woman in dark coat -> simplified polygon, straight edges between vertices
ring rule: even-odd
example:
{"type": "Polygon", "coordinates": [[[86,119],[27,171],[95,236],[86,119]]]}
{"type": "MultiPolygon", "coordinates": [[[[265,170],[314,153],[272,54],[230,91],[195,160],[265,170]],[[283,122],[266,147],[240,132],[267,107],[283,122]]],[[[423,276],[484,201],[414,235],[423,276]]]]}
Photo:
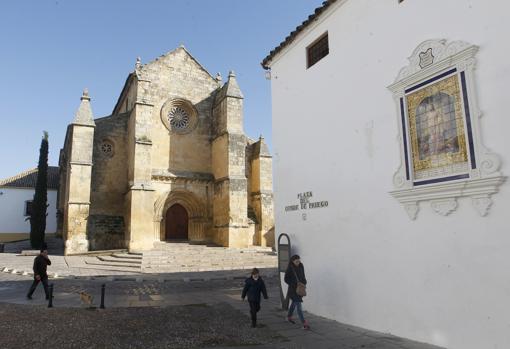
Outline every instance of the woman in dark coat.
{"type": "Polygon", "coordinates": [[[296,308],[300,320],[303,325],[303,329],[310,329],[308,322],[304,318],[302,310],[302,296],[299,296],[296,291],[298,283],[299,282],[306,285],[307,281],[305,276],[304,267],[300,260],[300,255],[295,255],[291,257],[287,270],[285,274],[284,280],[288,285],[288,295],[292,302],[289,308],[287,317],[287,321],[296,324],[292,316],[296,308]]]}

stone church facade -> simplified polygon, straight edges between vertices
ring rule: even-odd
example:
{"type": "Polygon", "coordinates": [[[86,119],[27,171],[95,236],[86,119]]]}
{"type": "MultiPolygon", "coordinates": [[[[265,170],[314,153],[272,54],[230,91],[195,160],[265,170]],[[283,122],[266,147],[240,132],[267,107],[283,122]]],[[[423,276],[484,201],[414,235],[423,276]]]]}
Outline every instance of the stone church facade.
{"type": "Polygon", "coordinates": [[[263,138],[256,141],[246,136],[243,129],[243,95],[232,71],[224,84],[220,75],[212,77],[184,47],[179,48],[144,65],[137,59],[135,70],[128,77],[111,115],[94,120],[88,91],[84,91],[79,108],[73,121],[68,127],[64,146],[60,153],[59,225],[58,229],[65,240],[66,254],[105,249],[128,248],[132,251],[150,250],[156,241],[188,240],[192,242],[211,242],[227,247],[270,246],[274,244],[272,177],[272,159],[263,138]]]}

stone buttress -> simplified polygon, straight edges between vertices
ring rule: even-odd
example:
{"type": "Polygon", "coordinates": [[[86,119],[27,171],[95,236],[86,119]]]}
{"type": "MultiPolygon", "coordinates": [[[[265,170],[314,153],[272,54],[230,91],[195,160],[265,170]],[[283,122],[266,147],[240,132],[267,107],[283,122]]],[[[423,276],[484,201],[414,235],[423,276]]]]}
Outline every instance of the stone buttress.
{"type": "Polygon", "coordinates": [[[243,96],[233,72],[230,72],[227,82],[217,93],[213,110],[213,119],[214,125],[212,145],[212,167],[214,178],[213,212],[214,236],[215,242],[224,246],[235,247],[244,247],[249,245],[247,209],[248,205],[247,188],[247,179],[245,173],[245,149],[247,140],[243,130],[243,96]]]}
{"type": "Polygon", "coordinates": [[[67,157],[65,160],[66,171],[65,172],[65,187],[64,189],[66,205],[63,206],[63,237],[65,240],[65,253],[69,254],[87,252],[89,248],[89,244],[86,233],[87,231],[87,221],[89,216],[92,161],[93,142],[95,125],[90,104],[90,98],[86,89],[82,95],[80,105],[73,122],[69,125],[66,136],[66,151],[67,157]]]}

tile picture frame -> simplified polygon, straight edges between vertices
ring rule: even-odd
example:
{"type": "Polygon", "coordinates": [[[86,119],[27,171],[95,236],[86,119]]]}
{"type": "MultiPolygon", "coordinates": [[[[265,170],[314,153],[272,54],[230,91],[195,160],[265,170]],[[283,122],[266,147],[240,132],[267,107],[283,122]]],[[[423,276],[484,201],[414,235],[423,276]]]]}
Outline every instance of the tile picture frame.
{"type": "Polygon", "coordinates": [[[474,73],[478,47],[461,41],[449,42],[443,39],[425,41],[416,48],[409,59],[410,64],[401,69],[394,83],[387,88],[393,93],[397,108],[397,119],[399,126],[399,133],[401,164],[393,178],[394,190],[389,193],[401,203],[412,220],[417,218],[421,203],[428,202],[433,210],[442,215],[448,215],[458,208],[457,200],[462,197],[470,197],[474,207],[482,217],[487,215],[492,204],[491,196],[499,191],[499,187],[507,178],[500,173],[500,158],[484,147],[479,130],[480,115],[476,95],[476,87],[474,73]]]}

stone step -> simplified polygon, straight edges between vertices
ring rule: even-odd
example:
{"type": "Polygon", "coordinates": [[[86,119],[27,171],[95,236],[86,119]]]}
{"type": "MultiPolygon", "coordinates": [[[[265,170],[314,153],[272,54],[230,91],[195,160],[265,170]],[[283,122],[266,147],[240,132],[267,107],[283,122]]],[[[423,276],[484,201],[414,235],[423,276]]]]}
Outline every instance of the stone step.
{"type": "Polygon", "coordinates": [[[142,259],[140,258],[128,258],[124,257],[122,258],[111,256],[98,256],[97,259],[102,262],[108,262],[108,263],[112,262],[115,264],[119,263],[125,265],[125,264],[140,265],[142,264],[142,259]]]}
{"type": "Polygon", "coordinates": [[[145,267],[144,266],[141,271],[146,272],[170,273],[177,272],[193,272],[212,271],[235,270],[250,270],[255,267],[260,268],[258,269],[265,268],[275,268],[272,266],[260,266],[249,265],[245,266],[237,266],[215,267],[217,266],[199,267],[196,266],[192,267],[183,267],[181,266],[177,267],[167,266],[145,267]]]}
{"type": "Polygon", "coordinates": [[[118,259],[125,259],[138,260],[142,260],[143,256],[143,254],[127,253],[113,253],[111,256],[118,259]]]}
{"type": "Polygon", "coordinates": [[[215,265],[245,265],[249,264],[270,265],[277,265],[277,261],[253,261],[245,260],[247,261],[224,262],[208,262],[184,261],[180,261],[144,261],[139,264],[148,265],[200,265],[204,266],[215,265]]]}
{"type": "Polygon", "coordinates": [[[238,252],[228,251],[230,252],[205,250],[203,251],[159,251],[155,252],[155,251],[146,252],[142,255],[146,256],[175,255],[189,255],[198,256],[202,255],[213,256],[271,256],[275,257],[276,255],[275,253],[263,252],[238,252]]]}
{"type": "Polygon", "coordinates": [[[141,263],[127,263],[123,262],[103,261],[98,260],[96,261],[86,261],[84,262],[88,265],[94,266],[113,267],[119,267],[133,269],[140,269],[141,267],[141,263]]]}
{"type": "Polygon", "coordinates": [[[204,258],[224,258],[228,259],[237,258],[244,258],[242,259],[251,258],[277,258],[277,256],[270,255],[264,254],[221,254],[207,253],[205,252],[201,254],[180,254],[182,253],[174,254],[169,253],[167,254],[146,254],[142,257],[147,258],[199,258],[197,259],[204,258]]]}
{"type": "Polygon", "coordinates": [[[254,246],[242,249],[232,248],[228,248],[220,246],[200,244],[195,244],[184,242],[156,242],[153,249],[143,253],[141,268],[143,272],[153,273],[160,272],[166,273],[183,272],[191,272],[227,270],[248,270],[254,267],[261,268],[276,268],[278,263],[276,254],[271,247],[264,247],[254,246]]]}
{"type": "Polygon", "coordinates": [[[240,266],[240,267],[250,265],[256,267],[276,268],[277,263],[271,263],[249,262],[242,263],[233,263],[229,264],[215,263],[202,264],[192,263],[146,263],[142,264],[143,269],[144,268],[152,267],[150,268],[168,267],[166,266],[178,267],[176,266],[187,267],[208,268],[208,267],[229,268],[233,267],[240,266]]]}
{"type": "Polygon", "coordinates": [[[272,247],[252,246],[245,248],[231,248],[219,246],[209,245],[200,245],[181,243],[169,243],[155,242],[153,250],[203,250],[234,251],[239,252],[243,251],[250,252],[274,252],[272,247]]]}
{"type": "Polygon", "coordinates": [[[213,255],[209,254],[197,255],[182,255],[147,255],[142,258],[145,260],[170,259],[176,259],[183,260],[181,259],[198,260],[270,260],[277,259],[277,256],[257,255],[213,255]]]}

